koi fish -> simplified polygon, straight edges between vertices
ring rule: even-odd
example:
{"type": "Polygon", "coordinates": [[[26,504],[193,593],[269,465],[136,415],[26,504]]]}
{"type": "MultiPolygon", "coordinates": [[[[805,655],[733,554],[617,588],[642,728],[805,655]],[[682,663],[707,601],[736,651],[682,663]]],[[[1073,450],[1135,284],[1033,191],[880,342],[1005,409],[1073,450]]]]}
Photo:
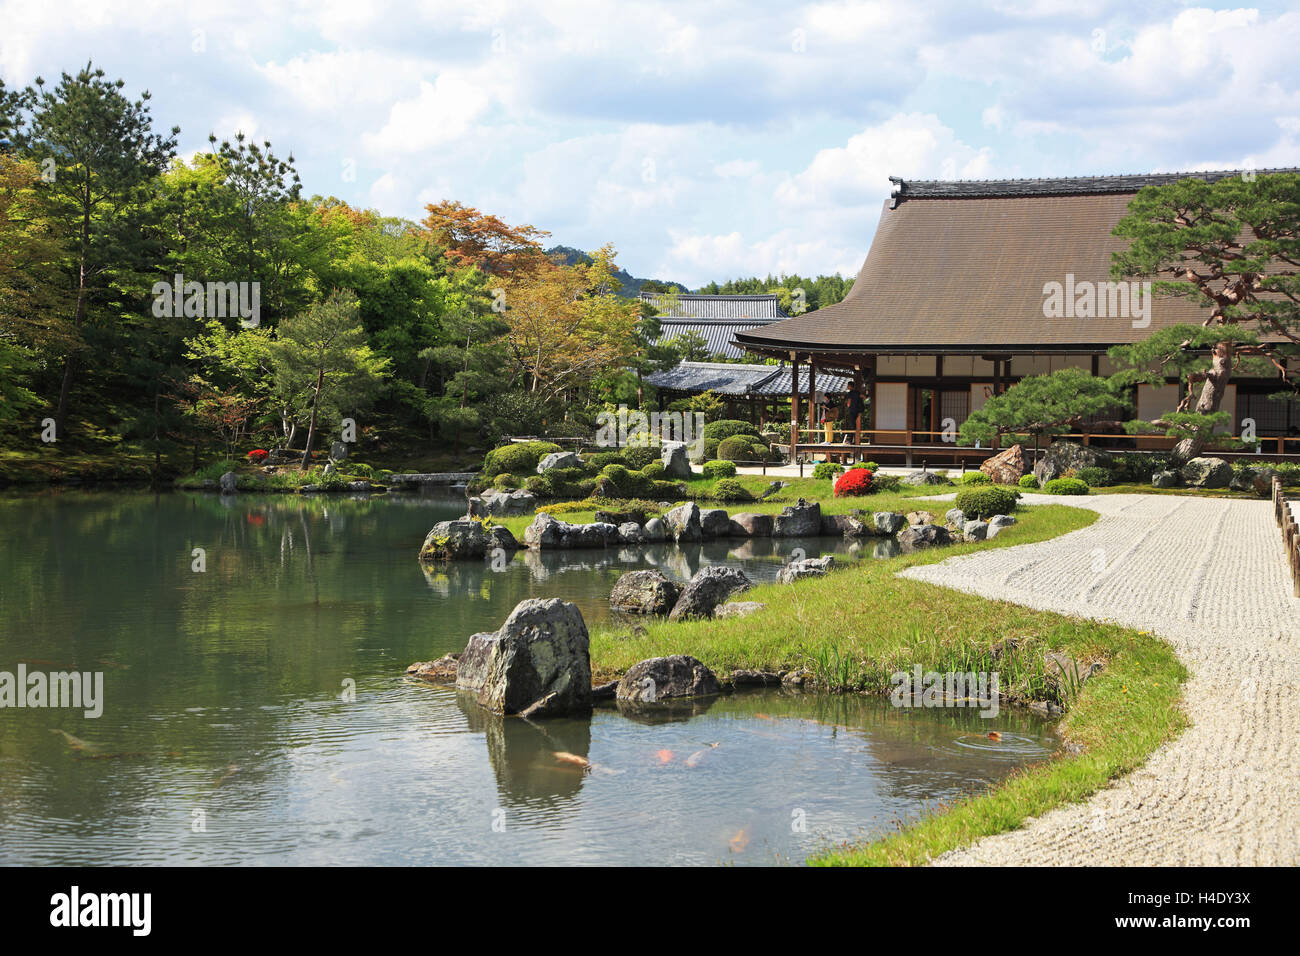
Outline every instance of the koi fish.
{"type": "Polygon", "coordinates": [[[753,716],[759,719],[766,720],[770,721],[774,719],[770,716],[764,713],[755,713],[753,716]]]}
{"type": "Polygon", "coordinates": [[[576,765],[584,768],[588,768],[592,766],[590,761],[583,757],[567,752],[558,751],[553,754],[558,762],[576,765]]]}
{"type": "Polygon", "coordinates": [[[671,762],[674,758],[674,754],[672,750],[662,749],[657,752],[659,764],[662,765],[671,762]]]}
{"type": "Polygon", "coordinates": [[[98,746],[89,742],[74,736],[67,732],[61,729],[51,729],[51,733],[62,735],[67,745],[72,749],[89,753],[95,753],[99,750],[98,746]]]}
{"type": "Polygon", "coordinates": [[[720,744],[715,742],[709,747],[696,752],[686,759],[685,764],[688,767],[697,767],[705,755],[710,751],[717,748],[720,744]]]}
{"type": "Polygon", "coordinates": [[[987,738],[993,741],[1001,741],[1002,735],[998,732],[994,731],[987,734],[987,738]]]}
{"type": "Polygon", "coordinates": [[[750,838],[746,829],[741,829],[730,839],[729,843],[733,852],[743,852],[750,841],[750,838]]]}

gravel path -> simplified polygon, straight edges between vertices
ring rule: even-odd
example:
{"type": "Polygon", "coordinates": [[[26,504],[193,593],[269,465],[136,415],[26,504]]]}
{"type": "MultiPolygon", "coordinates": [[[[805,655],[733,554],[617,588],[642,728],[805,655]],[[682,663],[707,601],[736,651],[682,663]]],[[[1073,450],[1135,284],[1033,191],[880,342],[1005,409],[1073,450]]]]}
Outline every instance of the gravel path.
{"type": "Polygon", "coordinates": [[[1026,503],[1052,502],[1094,509],[1102,518],[1087,528],[1045,542],[982,552],[904,571],[908,577],[1037,608],[1116,622],[1168,639],[1191,674],[1183,700],[1191,725],[1179,738],[1155,752],[1146,765],[1082,803],[1052,811],[1013,832],[991,837],[935,860],[937,865],[1297,865],[1300,857],[1300,599],[1293,598],[1280,537],[1269,502],[1152,495],[1100,495],[1081,498],[1025,494],[1026,503]]]}

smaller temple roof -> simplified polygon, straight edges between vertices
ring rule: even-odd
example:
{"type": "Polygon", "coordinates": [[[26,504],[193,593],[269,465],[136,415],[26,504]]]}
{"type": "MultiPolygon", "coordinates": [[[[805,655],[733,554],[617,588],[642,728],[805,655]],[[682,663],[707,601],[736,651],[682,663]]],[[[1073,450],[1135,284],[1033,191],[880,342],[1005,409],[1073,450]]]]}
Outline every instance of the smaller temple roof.
{"type": "Polygon", "coordinates": [[[693,318],[698,319],[753,320],[756,324],[764,320],[775,320],[788,317],[781,311],[777,294],[736,295],[709,295],[690,293],[678,293],[672,308],[665,308],[672,300],[671,294],[648,292],[640,292],[639,299],[656,307],[664,318],[693,318]]]}
{"type": "MultiPolygon", "coordinates": [[[[708,391],[721,395],[736,397],[767,397],[776,398],[789,395],[791,391],[791,370],[789,365],[761,365],[703,362],[684,362],[672,369],[647,376],[646,381],[663,390],[693,394],[708,391]]],[[[833,395],[846,393],[851,385],[851,378],[822,373],[815,378],[818,389],[833,395]]],[[[800,369],[799,385],[801,393],[807,393],[808,370],[805,366],[800,369]]]]}

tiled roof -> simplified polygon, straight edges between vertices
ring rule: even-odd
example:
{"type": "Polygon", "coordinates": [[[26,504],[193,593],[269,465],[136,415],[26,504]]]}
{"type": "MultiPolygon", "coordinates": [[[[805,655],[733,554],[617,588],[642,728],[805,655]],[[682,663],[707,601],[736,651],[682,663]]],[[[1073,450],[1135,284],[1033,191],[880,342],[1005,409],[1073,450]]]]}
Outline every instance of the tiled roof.
{"type": "Polygon", "coordinates": [[[664,317],[683,318],[771,321],[787,317],[780,309],[777,294],[746,295],[708,295],[688,293],[677,293],[675,305],[670,309],[664,309],[672,297],[664,294],[641,292],[638,298],[658,308],[664,317]]]}
{"type": "Polygon", "coordinates": [[[727,358],[738,359],[745,357],[745,352],[732,341],[736,333],[758,328],[777,320],[772,319],[765,321],[743,320],[673,319],[660,319],[661,330],[657,342],[663,343],[693,330],[704,338],[710,355],[721,355],[727,358]]]}
{"type": "Polygon", "coordinates": [[[1197,178],[1209,182],[1247,174],[1262,175],[1280,172],[1299,172],[1297,168],[1248,170],[1231,170],[1153,174],[1132,174],[1080,177],[1016,179],[1012,180],[954,181],[907,180],[896,177],[889,177],[895,184],[894,194],[898,199],[1045,196],[1111,193],[1132,193],[1146,186],[1163,185],[1183,179],[1197,178]]]}
{"type": "MultiPolygon", "coordinates": [[[[788,365],[762,365],[698,362],[683,362],[673,369],[648,375],[646,380],[656,387],[667,390],[694,393],[709,391],[722,395],[743,397],[756,396],[789,396],[791,388],[791,371],[788,365]]],[[[848,390],[850,379],[823,373],[816,378],[818,389],[833,394],[842,394],[848,390]]],[[[807,369],[805,365],[800,371],[801,390],[807,391],[807,369]]]]}

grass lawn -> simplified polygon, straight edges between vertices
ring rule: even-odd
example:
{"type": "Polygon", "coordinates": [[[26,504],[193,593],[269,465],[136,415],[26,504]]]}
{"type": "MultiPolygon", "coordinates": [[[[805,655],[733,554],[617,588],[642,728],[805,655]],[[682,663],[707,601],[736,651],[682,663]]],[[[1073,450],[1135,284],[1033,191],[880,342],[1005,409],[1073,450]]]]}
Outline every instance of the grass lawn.
{"type": "MultiPolygon", "coordinates": [[[[1178,701],[1186,672],[1167,643],[1145,633],[986,599],[896,576],[900,570],[974,551],[1039,541],[1086,526],[1098,518],[1090,511],[1057,504],[1020,508],[1017,523],[988,542],[970,543],[883,560],[863,560],[823,578],[801,581],[795,586],[761,585],[743,597],[769,606],[746,618],[682,622],[646,621],[644,635],[629,635],[627,627],[612,623],[593,629],[591,651],[596,679],[610,679],[643,658],[688,652],[722,674],[744,667],[773,670],[807,667],[826,685],[867,692],[887,692],[891,674],[921,665],[926,671],[999,671],[1003,687],[1030,693],[1043,688],[1043,653],[1056,650],[1082,661],[1103,660],[1106,667],[1069,698],[1060,731],[1083,749],[1019,772],[986,794],[972,796],[934,812],[882,841],[838,848],[810,861],[818,865],[915,865],[979,838],[1019,827],[1026,818],[1088,796],[1137,766],[1185,725],[1178,701]],[[1010,637],[1018,643],[1015,652],[995,660],[992,651],[1010,637]]],[[[943,503],[926,504],[901,495],[874,495],[869,498],[822,502],[828,512],[862,506],[874,510],[928,509],[941,514],[943,503]]],[[[761,510],[779,510],[781,502],[770,502],[761,510]]],[[[566,520],[585,520],[587,515],[565,515],[566,520]]]]}

